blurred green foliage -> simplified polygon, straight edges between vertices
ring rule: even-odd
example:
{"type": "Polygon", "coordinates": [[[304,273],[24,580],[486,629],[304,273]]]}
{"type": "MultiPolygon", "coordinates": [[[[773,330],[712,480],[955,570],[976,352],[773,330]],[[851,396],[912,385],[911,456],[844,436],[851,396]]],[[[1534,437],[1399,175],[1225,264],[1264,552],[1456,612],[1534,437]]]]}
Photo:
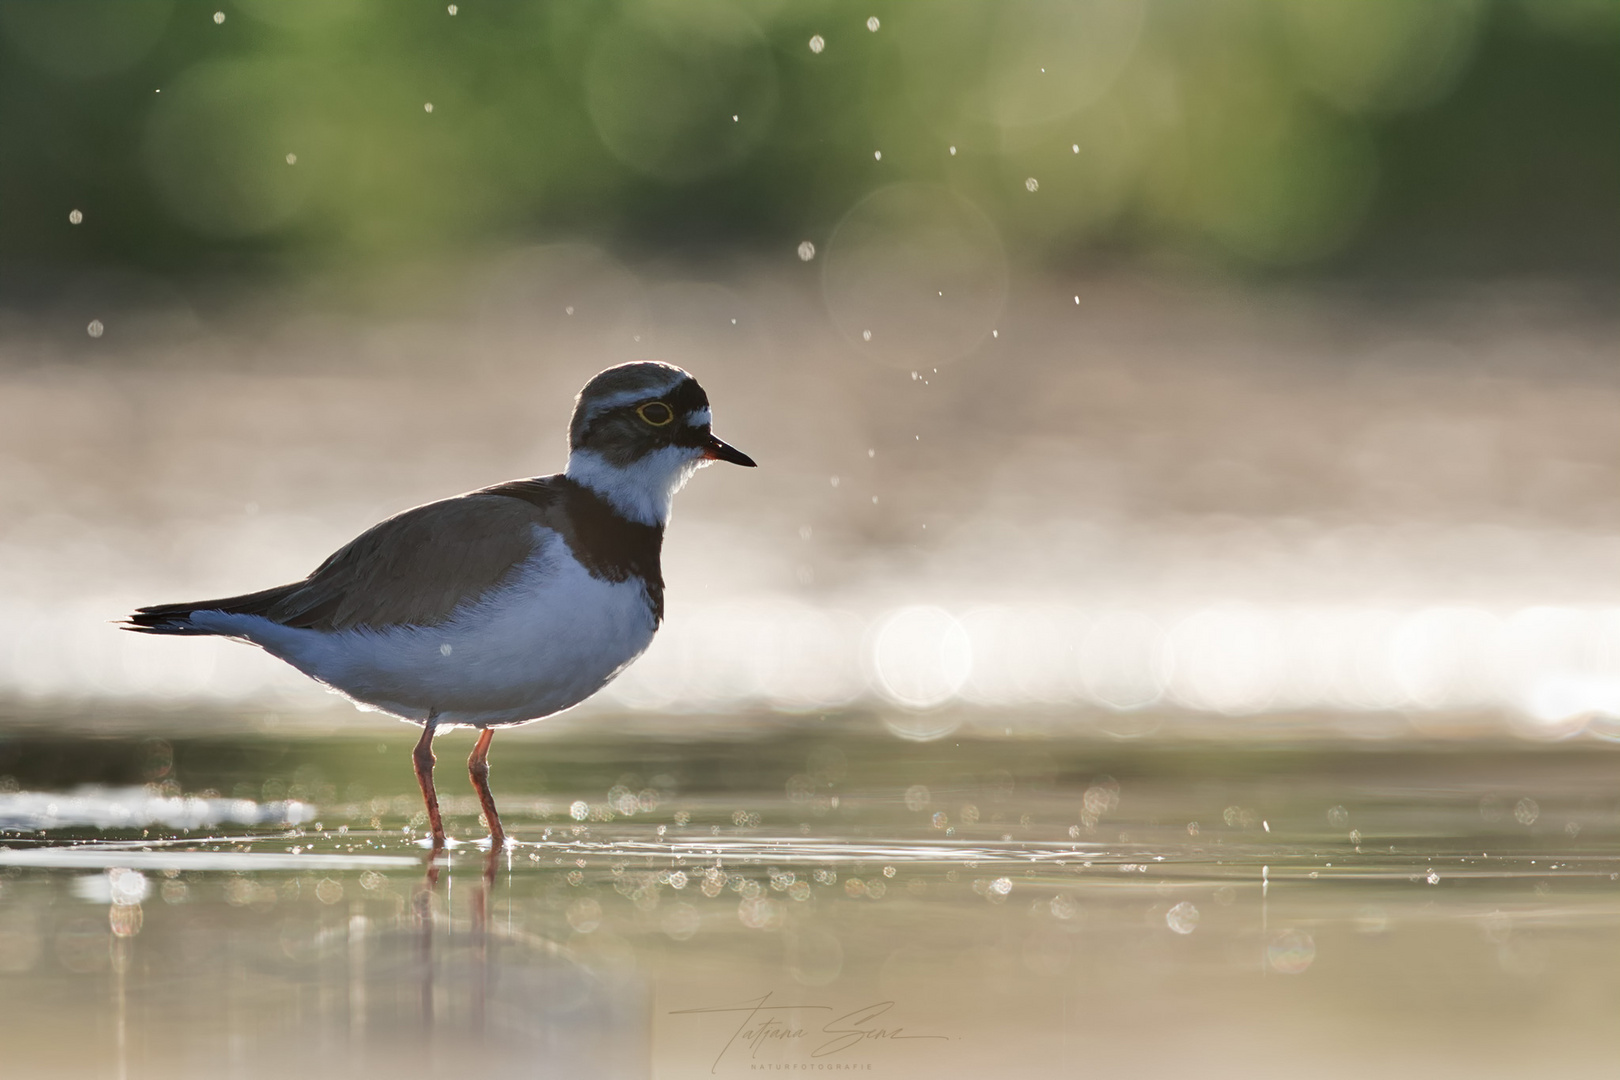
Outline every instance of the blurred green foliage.
{"type": "Polygon", "coordinates": [[[514,0],[5,0],[0,3],[0,257],[10,268],[117,264],[171,273],[284,272],[450,257],[553,236],[583,236],[623,247],[694,252],[710,245],[757,245],[790,254],[802,239],[821,243],[862,196],[895,180],[942,184],[984,211],[1018,259],[1172,258],[1240,267],[1464,274],[1543,272],[1612,275],[1620,263],[1620,3],[1606,0],[1126,0],[730,3],[713,0],[543,3],[514,0]]]}

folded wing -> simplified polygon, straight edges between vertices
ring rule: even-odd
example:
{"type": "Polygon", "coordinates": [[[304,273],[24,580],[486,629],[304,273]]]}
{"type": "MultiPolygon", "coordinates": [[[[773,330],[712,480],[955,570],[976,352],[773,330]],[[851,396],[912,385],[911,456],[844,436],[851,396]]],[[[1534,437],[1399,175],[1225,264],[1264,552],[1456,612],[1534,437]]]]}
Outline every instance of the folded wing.
{"type": "Polygon", "coordinates": [[[545,500],[524,500],[486,491],[413,508],[374,526],[327,559],[304,580],[251,594],[192,603],[169,604],[140,608],[122,628],[154,634],[206,634],[215,632],[193,624],[192,615],[202,611],[259,616],[288,627],[331,632],[360,628],[378,630],[400,625],[431,626],[446,622],[461,605],[473,603],[501,585],[514,570],[533,554],[543,534],[535,528],[548,518],[545,500]]]}

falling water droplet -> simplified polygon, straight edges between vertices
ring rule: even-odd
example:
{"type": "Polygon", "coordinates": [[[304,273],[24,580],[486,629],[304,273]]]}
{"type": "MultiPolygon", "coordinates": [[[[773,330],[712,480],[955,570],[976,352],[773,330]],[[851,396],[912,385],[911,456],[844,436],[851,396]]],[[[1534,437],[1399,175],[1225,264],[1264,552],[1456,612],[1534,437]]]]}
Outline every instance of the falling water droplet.
{"type": "Polygon", "coordinates": [[[82,223],[83,219],[83,215],[81,211],[77,209],[72,209],[68,216],[69,223],[76,225],[82,223]]]}
{"type": "Polygon", "coordinates": [[[1166,924],[1174,932],[1181,935],[1191,934],[1196,928],[1200,919],[1200,914],[1197,908],[1191,902],[1183,901],[1170,908],[1166,915],[1166,924]]]}
{"type": "Polygon", "coordinates": [[[825,49],[825,43],[824,38],[818,34],[813,36],[809,40],[809,47],[813,54],[819,54],[825,49]]]}
{"type": "Polygon", "coordinates": [[[103,323],[98,319],[92,319],[87,327],[87,332],[90,337],[94,338],[98,338],[102,337],[105,329],[103,323]]]}
{"type": "Polygon", "coordinates": [[[810,240],[805,240],[799,244],[797,250],[799,258],[803,261],[810,261],[815,257],[816,251],[815,245],[810,240]]]}
{"type": "Polygon", "coordinates": [[[1025,181],[1024,185],[1027,191],[1031,192],[1035,192],[1039,189],[1039,184],[1037,179],[1033,177],[1029,177],[1025,181]]]}
{"type": "Polygon", "coordinates": [[[875,16],[871,16],[866,22],[866,26],[869,31],[874,33],[878,31],[881,25],[879,19],[875,16]]]}
{"type": "Polygon", "coordinates": [[[287,165],[295,165],[297,162],[297,155],[294,153],[288,153],[285,158],[287,165]]]}
{"type": "Polygon", "coordinates": [[[216,11],[213,15],[213,21],[216,25],[223,24],[226,18],[224,11],[216,11]]]}
{"type": "Polygon", "coordinates": [[[424,111],[431,114],[434,110],[434,105],[430,102],[424,103],[424,111]]]}
{"type": "Polygon", "coordinates": [[[1313,938],[1306,932],[1289,930],[1277,934],[1267,946],[1267,960],[1273,970],[1283,974],[1301,974],[1311,966],[1317,952],[1313,938]]]}

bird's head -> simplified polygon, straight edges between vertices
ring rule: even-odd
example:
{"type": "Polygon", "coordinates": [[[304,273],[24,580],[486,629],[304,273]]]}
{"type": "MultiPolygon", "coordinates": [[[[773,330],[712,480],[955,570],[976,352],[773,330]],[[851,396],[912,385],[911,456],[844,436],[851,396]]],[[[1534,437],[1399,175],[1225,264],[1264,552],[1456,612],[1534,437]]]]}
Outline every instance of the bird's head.
{"type": "Polygon", "coordinates": [[[754,468],[754,460],[713,435],[708,397],[696,380],[681,368],[660,362],[640,361],[609,368],[594,376],[579,393],[570,426],[570,454],[565,474],[604,497],[628,518],[648,524],[661,524],[667,520],[672,497],[697,468],[717,460],[754,468]]]}

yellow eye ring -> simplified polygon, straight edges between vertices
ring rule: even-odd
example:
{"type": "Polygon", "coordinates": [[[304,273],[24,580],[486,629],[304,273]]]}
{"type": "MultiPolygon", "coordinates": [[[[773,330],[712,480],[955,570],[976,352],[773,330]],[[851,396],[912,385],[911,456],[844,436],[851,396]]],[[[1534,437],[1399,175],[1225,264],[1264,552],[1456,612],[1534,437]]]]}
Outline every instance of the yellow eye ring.
{"type": "Polygon", "coordinates": [[[667,426],[675,419],[674,411],[665,403],[660,401],[654,401],[636,407],[636,413],[643,421],[652,426],[657,427],[667,426]]]}

